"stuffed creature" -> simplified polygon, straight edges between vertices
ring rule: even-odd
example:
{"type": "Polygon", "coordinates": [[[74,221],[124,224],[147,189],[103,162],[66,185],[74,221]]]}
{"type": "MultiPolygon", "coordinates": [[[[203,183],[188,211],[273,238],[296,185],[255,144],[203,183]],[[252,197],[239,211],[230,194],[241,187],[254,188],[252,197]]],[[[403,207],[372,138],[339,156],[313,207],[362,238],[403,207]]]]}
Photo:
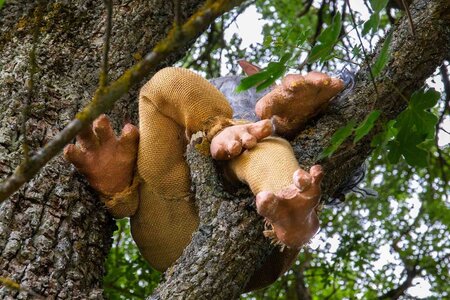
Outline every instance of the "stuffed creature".
{"type": "MultiPolygon", "coordinates": [[[[300,168],[288,140],[273,135],[291,136],[299,131],[309,119],[326,107],[330,100],[345,87],[342,80],[317,72],[311,72],[304,76],[289,74],[276,86],[256,103],[255,113],[262,120],[255,122],[233,119],[233,110],[224,95],[204,78],[186,69],[170,67],[160,70],[142,87],[139,97],[139,130],[131,124],[125,125],[120,137],[116,138],[108,118],[104,115],[95,120],[92,127],[85,130],[78,136],[76,145],[68,145],[64,151],[65,158],[74,164],[100,194],[108,210],[116,218],[130,217],[132,235],[144,258],[157,270],[164,271],[178,258],[191,239],[191,235],[198,228],[199,220],[190,189],[189,168],[184,157],[186,146],[192,134],[203,130],[210,143],[210,152],[213,159],[226,161],[224,172],[229,180],[237,180],[247,184],[256,197],[257,212],[264,217],[269,228],[264,233],[283,246],[283,251],[274,251],[260,269],[256,271],[245,290],[260,288],[273,282],[289,268],[296,257],[300,248],[319,230],[317,211],[320,195],[320,185],[323,174],[320,165],[313,166],[308,172],[300,168]]],[[[248,74],[258,72],[257,68],[245,62],[240,63],[248,74]]]]}

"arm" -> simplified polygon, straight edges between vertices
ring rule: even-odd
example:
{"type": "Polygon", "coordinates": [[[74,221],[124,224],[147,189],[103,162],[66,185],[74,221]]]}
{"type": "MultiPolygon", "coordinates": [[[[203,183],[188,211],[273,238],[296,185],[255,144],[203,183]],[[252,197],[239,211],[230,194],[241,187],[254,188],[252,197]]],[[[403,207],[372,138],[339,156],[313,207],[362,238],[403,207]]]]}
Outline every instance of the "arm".
{"type": "Polygon", "coordinates": [[[138,198],[137,193],[138,179],[133,177],[136,163],[139,134],[138,129],[134,126],[130,124],[126,124],[122,130],[120,137],[116,137],[111,126],[110,122],[106,116],[103,115],[94,121],[93,126],[86,129],[78,136],[76,144],[69,144],[64,150],[64,156],[69,162],[73,163],[80,173],[85,175],[91,186],[100,193],[103,201],[108,209],[114,217],[119,218],[131,216],[135,213],[138,205],[138,198]]]}

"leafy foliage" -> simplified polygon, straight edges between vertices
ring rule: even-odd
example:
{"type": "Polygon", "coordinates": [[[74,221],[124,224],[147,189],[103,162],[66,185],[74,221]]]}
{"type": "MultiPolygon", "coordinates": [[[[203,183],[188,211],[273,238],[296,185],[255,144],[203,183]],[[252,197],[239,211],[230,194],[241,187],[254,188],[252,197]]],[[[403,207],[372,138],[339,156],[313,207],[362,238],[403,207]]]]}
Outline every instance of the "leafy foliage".
{"type": "Polygon", "coordinates": [[[140,255],[139,251],[131,238],[130,228],[128,219],[122,219],[117,222],[118,228],[114,237],[113,247],[108,256],[106,264],[107,275],[104,278],[104,286],[106,295],[108,299],[142,299],[151,294],[151,292],[158,284],[160,280],[160,273],[150,268],[140,255]]]}
{"type": "Polygon", "coordinates": [[[374,33],[377,31],[380,24],[380,16],[381,12],[386,6],[389,1],[390,0],[370,0],[370,4],[373,10],[373,12],[368,21],[365,22],[363,27],[362,34],[366,35],[370,32],[374,33]]]}
{"type": "Polygon", "coordinates": [[[333,135],[331,139],[330,144],[322,153],[319,157],[320,160],[326,157],[330,157],[345,141],[349,137],[353,134],[355,134],[355,137],[353,143],[357,143],[358,142],[371,131],[380,115],[381,112],[379,110],[375,110],[368,114],[366,118],[357,126],[354,120],[351,121],[343,127],[337,130],[333,135]]]}
{"type": "Polygon", "coordinates": [[[287,54],[281,58],[280,62],[270,62],[266,68],[255,74],[242,79],[240,85],[237,86],[236,91],[239,92],[246,90],[256,85],[256,90],[259,91],[263,90],[269,87],[274,84],[275,80],[281,77],[285,74],[286,70],[286,63],[291,57],[291,55],[287,54]]]}
{"type": "Polygon", "coordinates": [[[392,38],[392,34],[388,34],[388,35],[385,40],[379,56],[378,57],[376,61],[372,67],[372,74],[375,78],[378,77],[381,72],[386,65],[388,61],[389,57],[389,46],[391,42],[392,38]]]}
{"type": "Polygon", "coordinates": [[[317,44],[313,47],[308,58],[308,62],[311,63],[319,60],[322,62],[330,55],[334,47],[338,40],[341,31],[342,23],[341,15],[339,12],[334,16],[332,24],[323,31],[319,36],[317,40],[317,44]]]}
{"type": "Polygon", "coordinates": [[[389,141],[388,145],[389,153],[388,157],[390,162],[394,164],[398,162],[400,157],[403,156],[409,165],[424,168],[428,166],[428,158],[431,153],[419,145],[431,139],[434,140],[435,136],[435,128],[438,121],[438,117],[428,110],[435,106],[441,95],[433,89],[428,89],[430,90],[417,92],[412,95],[408,108],[400,114],[394,126],[397,132],[393,140],[389,141]]]}

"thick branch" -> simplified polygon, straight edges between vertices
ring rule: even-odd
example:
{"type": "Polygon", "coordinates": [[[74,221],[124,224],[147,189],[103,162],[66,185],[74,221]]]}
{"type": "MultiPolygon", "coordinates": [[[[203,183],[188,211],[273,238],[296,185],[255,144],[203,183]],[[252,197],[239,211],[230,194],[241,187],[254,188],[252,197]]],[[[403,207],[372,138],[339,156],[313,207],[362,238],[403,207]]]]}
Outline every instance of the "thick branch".
{"type": "MultiPolygon", "coordinates": [[[[248,193],[231,195],[220,188],[221,181],[211,160],[190,147],[187,154],[201,219],[200,229],[194,235],[191,243],[177,262],[166,274],[167,280],[155,293],[152,299],[170,299],[174,298],[201,299],[229,299],[238,297],[244,286],[246,281],[258,266],[262,258],[269,250],[266,239],[262,235],[262,222],[252,208],[252,198],[248,193]]],[[[400,94],[407,97],[424,83],[449,52],[450,42],[450,3],[446,0],[436,0],[432,1],[420,0],[411,7],[411,12],[416,29],[416,37],[411,36],[408,21],[405,17],[393,32],[390,61],[384,71],[376,81],[379,97],[376,97],[367,66],[357,74],[357,83],[353,92],[345,99],[338,99],[326,114],[301,133],[292,143],[298,159],[303,166],[308,167],[316,163],[318,155],[328,143],[333,132],[353,118],[362,119],[373,109],[381,109],[385,120],[395,118],[406,105],[400,94]]],[[[324,187],[326,197],[333,195],[340,185],[370,154],[370,136],[362,142],[356,145],[347,143],[331,158],[323,162],[327,175],[324,187]]],[[[379,54],[381,43],[374,52],[379,54]]],[[[372,57],[372,64],[377,55],[372,57]]]]}

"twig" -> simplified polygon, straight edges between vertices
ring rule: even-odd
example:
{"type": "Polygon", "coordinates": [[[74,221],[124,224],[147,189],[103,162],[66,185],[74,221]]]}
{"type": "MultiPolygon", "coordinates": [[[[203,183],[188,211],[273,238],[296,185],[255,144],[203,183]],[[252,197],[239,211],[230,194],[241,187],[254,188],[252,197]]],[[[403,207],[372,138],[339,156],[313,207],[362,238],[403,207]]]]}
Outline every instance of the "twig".
{"type": "Polygon", "coordinates": [[[408,5],[405,0],[401,0],[402,4],[403,7],[408,19],[411,31],[414,37],[415,35],[416,37],[416,33],[413,21],[408,5]]]}
{"type": "Polygon", "coordinates": [[[107,14],[106,19],[106,25],[104,37],[103,50],[102,67],[99,79],[99,84],[100,88],[104,88],[108,83],[108,69],[109,65],[108,60],[110,44],[111,31],[112,27],[112,0],[104,0],[104,2],[106,9],[107,14]]]}
{"type": "Polygon", "coordinates": [[[313,0],[306,0],[308,1],[304,4],[304,8],[297,14],[298,19],[299,18],[307,14],[309,11],[313,3],[313,0]]]}
{"type": "Polygon", "coordinates": [[[450,131],[449,131],[446,129],[442,127],[439,127],[439,130],[441,130],[450,135],[450,131]]]}
{"type": "Polygon", "coordinates": [[[223,0],[219,1],[207,1],[195,14],[186,21],[180,29],[178,35],[175,27],[168,33],[167,37],[158,43],[151,52],[147,54],[144,58],[126,71],[118,79],[111,83],[106,87],[97,89],[91,102],[81,110],[69,124],[61,131],[46,145],[40,149],[26,162],[21,163],[16,169],[13,174],[4,180],[0,185],[0,203],[6,199],[26,182],[35,176],[42,167],[62,150],[64,146],[74,139],[77,134],[101,114],[112,108],[115,102],[119,100],[121,96],[128,92],[130,88],[137,84],[154,70],[158,65],[162,61],[173,52],[183,47],[190,41],[195,38],[202,32],[220,15],[243,2],[245,0],[236,0],[228,1],[223,0]]]}
{"type": "Polygon", "coordinates": [[[180,0],[171,0],[173,1],[174,13],[174,23],[176,27],[180,27],[181,25],[181,11],[180,0]]]}
{"type": "MultiPolygon", "coordinates": [[[[311,42],[311,51],[317,43],[317,39],[321,32],[323,27],[323,12],[326,4],[327,4],[325,0],[321,3],[321,5],[317,13],[317,18],[318,16],[315,32],[313,38],[311,42]]],[[[297,67],[297,70],[301,71],[306,65],[306,67],[308,72],[312,71],[312,66],[308,62],[308,57],[306,57],[304,61],[300,63],[297,67]]]]}
{"type": "Polygon", "coordinates": [[[18,291],[22,291],[38,299],[44,299],[46,298],[29,289],[22,286],[18,283],[8,278],[2,277],[0,277],[0,284],[1,284],[10,289],[16,290],[18,291]]]}
{"type": "Polygon", "coordinates": [[[358,32],[356,21],[352,10],[350,5],[349,0],[345,0],[349,9],[350,15],[351,16],[353,25],[357,34],[358,39],[360,43],[362,50],[364,54],[364,60],[365,60],[368,67],[368,68],[372,83],[373,83],[376,95],[377,95],[377,100],[379,97],[379,95],[377,87],[375,81],[370,63],[368,59],[368,55],[367,54],[360,35],[359,30],[358,32]]]}

